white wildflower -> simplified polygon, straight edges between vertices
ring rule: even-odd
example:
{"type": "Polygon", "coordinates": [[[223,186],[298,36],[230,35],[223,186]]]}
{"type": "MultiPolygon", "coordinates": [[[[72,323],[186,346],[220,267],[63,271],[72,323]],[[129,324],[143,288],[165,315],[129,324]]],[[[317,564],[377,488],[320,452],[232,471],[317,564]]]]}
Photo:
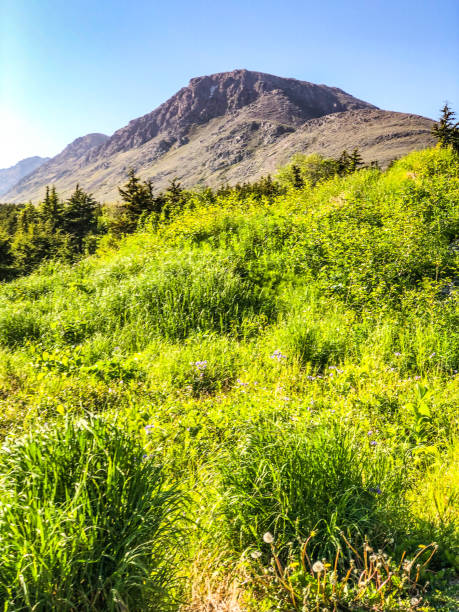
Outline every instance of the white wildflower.
{"type": "Polygon", "coordinates": [[[325,569],[325,567],[321,561],[317,561],[313,564],[312,568],[313,572],[318,573],[323,572],[325,569]]]}
{"type": "Polygon", "coordinates": [[[274,538],[272,534],[270,532],[266,532],[263,536],[263,541],[268,544],[272,544],[274,542],[274,538]]]}

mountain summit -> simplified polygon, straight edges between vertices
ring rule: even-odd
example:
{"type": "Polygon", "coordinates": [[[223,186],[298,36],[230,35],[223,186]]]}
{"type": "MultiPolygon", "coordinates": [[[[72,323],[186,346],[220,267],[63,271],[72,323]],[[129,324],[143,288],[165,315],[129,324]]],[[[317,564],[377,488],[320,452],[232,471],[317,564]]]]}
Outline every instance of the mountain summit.
{"type": "Polygon", "coordinates": [[[134,167],[142,178],[150,178],[158,189],[163,188],[175,175],[187,186],[251,180],[274,170],[296,152],[317,152],[327,155],[337,155],[345,148],[359,147],[365,159],[376,159],[384,164],[394,157],[431,144],[430,128],[432,121],[418,116],[384,111],[337,88],[245,70],[236,70],[192,79],[189,84],[152,112],[133,120],[110,136],[91,135],[78,139],[59,154],[16,185],[4,198],[10,201],[39,200],[46,184],[55,184],[58,191],[65,196],[73,190],[77,182],[102,200],[114,200],[118,198],[117,186],[124,182],[128,168],[134,167]]]}
{"type": "Polygon", "coordinates": [[[158,143],[158,149],[160,153],[176,144],[180,145],[188,142],[187,136],[191,129],[223,116],[234,116],[243,111],[247,114],[284,124],[300,127],[307,120],[336,112],[376,107],[355,98],[339,89],[247,70],[236,70],[232,72],[222,73],[191,79],[189,85],[183,88],[171,98],[151,113],[132,121],[126,126],[117,131],[93,157],[101,157],[138,147],[161,134],[167,137],[158,143]]]}

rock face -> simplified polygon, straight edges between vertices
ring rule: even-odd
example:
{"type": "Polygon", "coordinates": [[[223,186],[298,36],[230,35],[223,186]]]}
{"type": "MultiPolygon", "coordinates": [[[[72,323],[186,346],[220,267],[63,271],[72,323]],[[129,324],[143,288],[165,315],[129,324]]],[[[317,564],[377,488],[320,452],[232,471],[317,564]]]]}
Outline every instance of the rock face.
{"type": "Polygon", "coordinates": [[[433,121],[418,116],[383,111],[336,88],[244,70],[193,78],[188,85],[151,113],[132,121],[109,137],[99,134],[92,134],[76,140],[61,153],[24,179],[5,195],[8,201],[39,200],[47,184],[54,184],[62,196],[68,196],[77,182],[101,200],[109,201],[119,199],[117,187],[125,182],[127,170],[132,166],[143,179],[149,178],[158,189],[164,188],[173,177],[177,176],[185,186],[214,185],[255,179],[268,172],[272,172],[297,152],[337,155],[345,148],[350,149],[358,146],[365,160],[375,159],[383,164],[411,150],[424,148],[433,142],[429,132],[433,121]]]}
{"type": "Polygon", "coordinates": [[[280,122],[298,126],[309,119],[335,112],[363,108],[375,108],[368,103],[358,100],[338,89],[244,70],[237,70],[233,72],[195,78],[188,85],[151,113],[132,121],[125,127],[117,131],[99,150],[94,152],[93,158],[105,157],[140,146],[161,134],[165,135],[162,141],[169,147],[177,143],[182,144],[188,141],[187,136],[191,128],[205,124],[218,117],[234,115],[246,107],[251,107],[255,115],[280,122]]]}
{"type": "Polygon", "coordinates": [[[45,162],[49,160],[49,158],[45,158],[34,156],[22,160],[13,166],[5,169],[0,169],[0,197],[11,189],[23,178],[28,175],[45,162]]]}

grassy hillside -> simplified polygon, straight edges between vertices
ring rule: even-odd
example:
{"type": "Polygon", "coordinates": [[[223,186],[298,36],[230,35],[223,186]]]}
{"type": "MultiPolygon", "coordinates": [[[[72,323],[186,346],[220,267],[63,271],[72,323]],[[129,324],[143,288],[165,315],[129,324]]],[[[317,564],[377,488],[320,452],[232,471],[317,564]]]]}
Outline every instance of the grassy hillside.
{"type": "Polygon", "coordinates": [[[0,513],[0,600],[4,610],[254,610],[454,610],[454,571],[458,569],[457,503],[458,499],[459,312],[458,308],[459,200],[458,158],[450,150],[432,149],[400,159],[386,172],[364,170],[268,200],[227,196],[210,205],[199,196],[189,199],[186,209],[158,227],[150,226],[120,241],[105,237],[97,254],[71,266],[52,262],[29,276],[0,286],[0,513]]]}

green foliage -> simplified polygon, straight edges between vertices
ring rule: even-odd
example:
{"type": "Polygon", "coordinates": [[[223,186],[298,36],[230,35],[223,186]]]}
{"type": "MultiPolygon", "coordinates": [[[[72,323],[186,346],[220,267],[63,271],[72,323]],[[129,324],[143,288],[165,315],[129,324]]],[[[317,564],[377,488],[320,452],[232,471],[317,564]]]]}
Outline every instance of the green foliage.
{"type": "Polygon", "coordinates": [[[13,263],[13,257],[11,251],[11,245],[9,236],[4,232],[0,230],[0,279],[8,278],[11,264],[13,263]]]}
{"type": "Polygon", "coordinates": [[[130,436],[100,417],[82,421],[66,421],[55,426],[43,428],[21,438],[7,438],[0,452],[0,599],[5,610],[94,610],[145,609],[153,603],[167,609],[175,578],[173,541],[179,544],[179,526],[174,521],[182,504],[181,492],[166,483],[161,466],[153,458],[143,457],[142,447],[130,436]]]}
{"type": "Polygon", "coordinates": [[[46,187],[46,192],[45,197],[38,209],[38,213],[40,220],[52,230],[60,227],[62,219],[62,204],[59,199],[58,195],[54,186],[52,188],[46,187]]]}
{"type": "Polygon", "coordinates": [[[119,216],[113,229],[117,231],[131,232],[135,230],[138,222],[142,215],[147,214],[153,210],[154,200],[152,192],[152,185],[148,182],[143,182],[135,175],[135,170],[131,168],[128,173],[128,180],[124,187],[119,189],[119,193],[123,202],[119,216]]]}
{"type": "Polygon", "coordinates": [[[276,178],[281,184],[291,185],[295,189],[302,189],[306,181],[313,186],[320,181],[330,179],[338,172],[337,167],[336,160],[324,158],[318,154],[305,155],[303,154],[295,154],[290,163],[278,171],[276,178]]]}
{"type": "MultiPolygon", "coordinates": [[[[24,272],[31,245],[46,258],[34,273],[0,285],[0,432],[11,448],[21,448],[21,471],[9,463],[20,451],[2,455],[0,504],[12,525],[18,515],[27,525],[21,531],[2,524],[0,557],[9,569],[3,592],[26,608],[24,589],[11,576],[15,571],[45,587],[46,597],[33,592],[30,607],[59,608],[61,598],[80,597],[73,609],[86,609],[88,593],[101,592],[94,606],[118,609],[135,594],[135,603],[126,608],[155,609],[154,597],[164,597],[164,609],[177,593],[176,572],[165,563],[172,558],[196,610],[212,602],[223,609],[288,610],[319,608],[392,610],[419,607],[450,609],[451,572],[458,567],[457,550],[458,453],[457,430],[459,332],[458,285],[459,194],[458,157],[450,147],[439,147],[400,158],[387,171],[359,166],[358,151],[346,156],[359,172],[336,171],[336,160],[295,158],[303,186],[292,187],[292,166],[280,172],[278,179],[212,190],[184,191],[177,182],[155,198],[159,208],[137,215],[137,231],[106,235],[93,255],[76,261],[70,252],[79,236],[63,227],[67,203],[62,203],[61,225],[51,232],[35,206],[8,207],[1,218],[10,277],[22,247],[24,272]],[[120,572],[95,578],[101,551],[125,550],[125,561],[135,557],[143,524],[117,521],[128,514],[121,473],[107,509],[96,501],[101,533],[82,528],[93,515],[73,501],[76,490],[102,496],[110,489],[102,456],[146,492],[149,486],[134,468],[157,470],[163,493],[179,485],[191,498],[180,523],[173,507],[157,552],[141,559],[146,575],[120,560],[120,572]],[[413,560],[423,546],[436,553],[418,577],[404,570],[402,554],[413,560]],[[66,502],[59,507],[49,488],[62,463],[70,480],[65,480],[66,502]],[[364,552],[370,541],[379,562],[381,546],[387,567],[365,567],[364,552]],[[50,546],[31,534],[39,519],[25,520],[26,511],[43,521],[50,546]],[[307,554],[328,569],[318,579],[303,553],[308,537],[307,554]],[[116,458],[119,438],[122,456],[152,455],[151,464],[116,458]],[[88,433],[76,418],[91,413],[101,414],[100,429],[89,417],[88,433]],[[188,559],[177,560],[176,525],[187,543],[181,547],[188,559]],[[117,533],[110,531],[106,517],[115,522],[117,533]],[[91,455],[96,455],[97,472],[92,472],[91,455]],[[33,557],[16,552],[23,545],[33,557]],[[262,539],[269,531],[273,544],[262,539]]],[[[82,240],[83,249],[112,225],[95,212],[97,223],[82,240]]],[[[78,207],[89,201],[77,192],[78,207]]],[[[30,251],[34,267],[41,256],[30,251]]]]}
{"type": "Polygon", "coordinates": [[[77,184],[74,194],[65,202],[61,202],[54,187],[50,190],[47,186],[45,200],[36,207],[29,203],[25,206],[9,207],[4,218],[0,218],[0,232],[2,225],[9,234],[8,247],[7,266],[0,268],[0,280],[8,280],[12,277],[29,273],[45,261],[61,259],[67,261],[73,261],[95,249],[91,238],[99,232],[98,219],[100,215],[100,207],[90,194],[85,193],[77,184]]]}
{"type": "Polygon", "coordinates": [[[62,212],[62,221],[63,231],[71,236],[72,247],[78,253],[84,252],[84,240],[87,235],[97,231],[97,217],[99,213],[99,206],[95,200],[91,195],[86,193],[77,185],[75,191],[67,201],[62,212]]]}
{"type": "Polygon", "coordinates": [[[218,188],[215,193],[207,189],[204,195],[213,203],[220,198],[231,196],[235,197],[239,200],[245,200],[249,198],[253,198],[257,200],[264,198],[271,200],[286,192],[277,180],[273,180],[271,176],[268,175],[256,181],[249,183],[237,184],[231,187],[227,185],[218,188]]]}
{"type": "Polygon", "coordinates": [[[304,540],[313,529],[318,534],[315,554],[317,558],[334,556],[341,540],[340,533],[344,532],[357,545],[365,534],[380,547],[390,538],[396,538],[402,529],[409,530],[409,524],[403,502],[403,489],[408,486],[403,461],[395,462],[367,432],[355,432],[348,426],[342,427],[332,419],[324,419],[320,425],[298,426],[263,420],[240,434],[240,441],[230,452],[227,460],[221,462],[222,479],[221,484],[223,511],[226,518],[226,527],[233,541],[237,541],[242,548],[262,546],[263,533],[272,532],[280,550],[292,541],[304,540]]]}
{"type": "Polygon", "coordinates": [[[442,114],[438,123],[433,126],[432,131],[433,135],[437,138],[440,145],[443,148],[451,146],[456,153],[459,153],[459,122],[455,122],[455,113],[449,107],[446,102],[441,110],[442,114]]]}
{"type": "MultiPolygon", "coordinates": [[[[300,190],[304,188],[306,183],[312,186],[314,186],[321,181],[325,181],[336,176],[344,176],[352,173],[363,167],[363,160],[357,147],[350,155],[345,149],[337,159],[329,158],[325,158],[318,154],[305,155],[303,154],[295,154],[292,158],[291,162],[279,170],[276,177],[281,184],[289,185],[295,189],[300,190]]],[[[377,168],[377,164],[372,161],[371,168],[377,168]]]]}

